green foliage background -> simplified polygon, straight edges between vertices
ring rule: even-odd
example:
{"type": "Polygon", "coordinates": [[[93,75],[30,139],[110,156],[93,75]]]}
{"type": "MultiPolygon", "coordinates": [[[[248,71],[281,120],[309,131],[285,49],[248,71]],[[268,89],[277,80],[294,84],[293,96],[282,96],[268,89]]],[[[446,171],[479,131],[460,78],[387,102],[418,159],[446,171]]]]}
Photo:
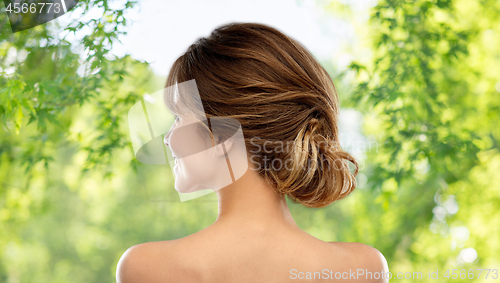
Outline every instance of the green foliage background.
{"type": "MultiPolygon", "coordinates": [[[[404,272],[440,270],[440,275],[447,269],[500,268],[500,131],[498,127],[500,104],[500,2],[491,0],[477,1],[456,0],[410,1],[381,1],[371,10],[370,21],[357,28],[366,45],[373,52],[369,60],[352,62],[347,73],[339,73],[327,62],[323,62],[338,85],[342,106],[356,109],[364,115],[363,131],[378,146],[369,150],[358,179],[360,187],[347,198],[324,209],[309,209],[290,203],[292,214],[301,228],[322,240],[361,242],[379,249],[387,258],[391,272],[404,272]],[[474,248],[479,256],[472,264],[461,261],[460,252],[465,248],[474,248]]],[[[162,88],[164,78],[155,76],[147,64],[126,56],[119,59],[108,53],[128,23],[123,14],[137,3],[129,1],[121,9],[111,8],[106,0],[85,0],[77,4],[86,12],[91,7],[99,7],[103,17],[86,21],[76,20],[63,27],[49,24],[12,34],[3,5],[0,12],[0,235],[0,282],[114,282],[117,261],[127,248],[138,243],[179,238],[203,229],[216,219],[217,207],[212,195],[183,203],[177,202],[172,177],[167,167],[139,164],[134,157],[128,134],[127,111],[142,95],[162,88]],[[85,26],[91,27],[77,46],[68,39],[72,34],[82,34],[85,26]]],[[[332,0],[324,9],[340,17],[351,18],[354,13],[345,5],[332,0]]]]}

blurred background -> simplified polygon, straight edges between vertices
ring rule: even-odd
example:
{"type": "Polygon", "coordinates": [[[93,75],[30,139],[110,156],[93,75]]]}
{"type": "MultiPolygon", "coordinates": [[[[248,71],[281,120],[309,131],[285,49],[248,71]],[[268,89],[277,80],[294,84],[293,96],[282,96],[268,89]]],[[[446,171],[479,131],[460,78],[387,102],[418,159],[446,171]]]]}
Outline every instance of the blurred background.
{"type": "MultiPolygon", "coordinates": [[[[357,177],[358,187],[350,196],[326,208],[312,209],[288,202],[298,226],[323,241],[361,242],[379,249],[388,260],[390,272],[427,272],[439,270],[440,282],[451,281],[451,270],[459,270],[500,269],[500,48],[500,2],[495,0],[380,0],[314,0],[240,1],[162,0],[127,1],[83,0],[73,10],[49,23],[12,34],[4,4],[0,7],[0,282],[115,282],[116,263],[126,249],[139,243],[176,239],[199,231],[216,221],[217,207],[214,194],[180,203],[168,166],[141,164],[135,160],[128,130],[127,111],[145,94],[162,89],[170,66],[197,38],[209,35],[216,27],[229,22],[260,22],[276,28],[305,45],[330,74],[336,85],[341,103],[341,145],[359,160],[361,169],[357,177]],[[450,280],[441,277],[448,268],[450,280]]],[[[484,272],[476,282],[486,281],[484,272]]]]}

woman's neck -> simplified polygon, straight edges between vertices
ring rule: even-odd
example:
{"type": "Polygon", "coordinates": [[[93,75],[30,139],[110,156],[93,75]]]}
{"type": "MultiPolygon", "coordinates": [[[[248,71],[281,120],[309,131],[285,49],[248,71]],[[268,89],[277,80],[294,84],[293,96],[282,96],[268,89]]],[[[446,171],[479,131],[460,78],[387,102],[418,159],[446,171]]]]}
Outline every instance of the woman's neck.
{"type": "Polygon", "coordinates": [[[263,178],[253,169],[249,168],[247,172],[242,177],[232,184],[216,192],[219,204],[218,216],[215,223],[221,223],[243,225],[247,227],[262,228],[281,226],[286,226],[290,228],[298,228],[290,212],[284,196],[279,196],[271,186],[267,184],[263,178]]]}

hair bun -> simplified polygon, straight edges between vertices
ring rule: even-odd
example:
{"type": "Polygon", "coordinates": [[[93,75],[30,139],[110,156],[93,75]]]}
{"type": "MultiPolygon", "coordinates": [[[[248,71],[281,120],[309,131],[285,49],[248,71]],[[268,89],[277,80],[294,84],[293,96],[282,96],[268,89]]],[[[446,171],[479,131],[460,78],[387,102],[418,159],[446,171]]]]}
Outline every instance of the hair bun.
{"type": "Polygon", "coordinates": [[[323,125],[318,119],[312,118],[302,127],[297,136],[291,149],[284,158],[293,160],[293,166],[287,170],[282,170],[273,175],[280,193],[288,195],[294,202],[303,204],[308,207],[325,207],[337,200],[342,199],[354,190],[356,186],[355,176],[358,174],[358,165],[355,159],[348,153],[342,150],[335,141],[321,134],[323,125]],[[348,161],[355,165],[355,172],[351,173],[348,165],[348,161]]]}

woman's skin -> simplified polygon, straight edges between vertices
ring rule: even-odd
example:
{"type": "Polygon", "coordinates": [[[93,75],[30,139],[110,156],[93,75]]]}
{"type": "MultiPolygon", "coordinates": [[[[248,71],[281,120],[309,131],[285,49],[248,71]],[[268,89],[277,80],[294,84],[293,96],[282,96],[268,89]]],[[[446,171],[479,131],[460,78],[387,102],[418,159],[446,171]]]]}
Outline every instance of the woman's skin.
{"type": "Polygon", "coordinates": [[[116,275],[118,283],[201,282],[293,282],[297,281],[320,282],[335,280],[335,272],[341,272],[343,277],[342,282],[388,282],[388,279],[367,279],[365,274],[356,277],[357,272],[388,273],[388,267],[385,259],[379,251],[369,246],[359,243],[324,242],[302,231],[295,222],[290,212],[284,197],[276,194],[249,162],[249,169],[242,177],[232,184],[217,191],[219,206],[217,220],[210,226],[194,234],[175,240],[143,243],[129,248],[122,256],[118,264],[116,275]]]}

